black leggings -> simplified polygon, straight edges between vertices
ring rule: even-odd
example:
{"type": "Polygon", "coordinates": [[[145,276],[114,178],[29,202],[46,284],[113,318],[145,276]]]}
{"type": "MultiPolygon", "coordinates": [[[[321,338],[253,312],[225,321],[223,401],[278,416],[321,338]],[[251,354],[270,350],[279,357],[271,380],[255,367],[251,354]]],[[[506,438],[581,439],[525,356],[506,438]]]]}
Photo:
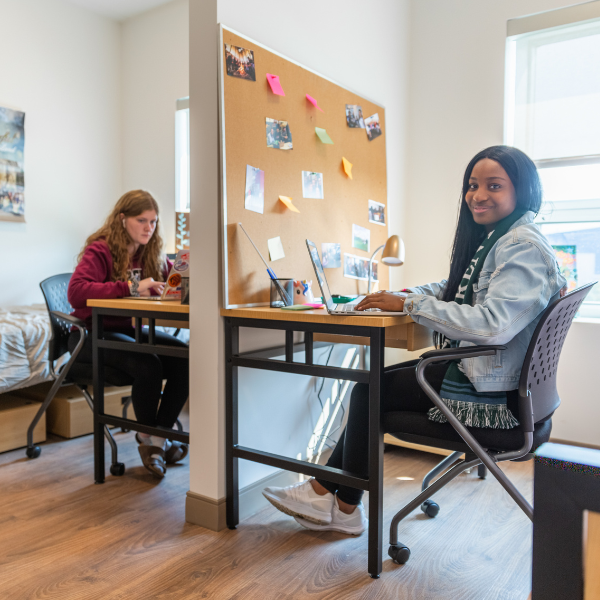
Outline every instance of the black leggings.
{"type": "MultiPolygon", "coordinates": [[[[133,378],[132,391],[132,401],[137,421],[145,425],[172,428],[189,395],[189,368],[188,359],[104,349],[104,365],[119,370],[133,378]],[[161,399],[162,379],[167,380],[161,399]]],[[[185,343],[164,332],[156,331],[156,343],[163,345],[187,347],[185,343]]],[[[133,332],[106,331],[104,337],[108,340],[129,342],[134,343],[133,332]]],[[[89,335],[78,357],[76,362],[92,364],[92,348],[91,335],[89,335]]],[[[80,338],[79,331],[71,332],[68,342],[69,351],[73,352],[80,338]]],[[[148,335],[146,331],[142,335],[142,341],[147,343],[148,335]]]]}
{"type": "MultiPolygon", "coordinates": [[[[355,384],[351,397],[347,425],[326,465],[345,470],[362,477],[368,477],[368,459],[369,389],[368,384],[355,384]]],[[[416,381],[416,367],[419,359],[388,367],[385,371],[381,399],[381,413],[396,411],[427,412],[434,405],[416,381]]],[[[355,505],[359,503],[364,491],[317,479],[319,483],[329,491],[337,494],[338,498],[348,504],[355,505]]],[[[425,377],[438,394],[448,366],[447,363],[430,364],[425,371],[425,377]]],[[[507,404],[512,413],[518,416],[518,397],[517,390],[507,392],[507,404]]]]}
{"type": "MultiPolygon", "coordinates": [[[[326,465],[345,470],[362,477],[368,477],[368,461],[369,385],[359,383],[354,386],[350,401],[347,425],[326,465]]],[[[417,382],[415,365],[420,361],[418,359],[389,367],[385,370],[381,400],[381,412],[400,411],[427,412],[434,405],[417,382]]],[[[339,499],[351,505],[359,504],[364,491],[317,479],[319,483],[329,491],[337,494],[339,499]]],[[[426,372],[427,379],[435,390],[439,392],[448,364],[435,364],[427,367],[426,372]]]]}

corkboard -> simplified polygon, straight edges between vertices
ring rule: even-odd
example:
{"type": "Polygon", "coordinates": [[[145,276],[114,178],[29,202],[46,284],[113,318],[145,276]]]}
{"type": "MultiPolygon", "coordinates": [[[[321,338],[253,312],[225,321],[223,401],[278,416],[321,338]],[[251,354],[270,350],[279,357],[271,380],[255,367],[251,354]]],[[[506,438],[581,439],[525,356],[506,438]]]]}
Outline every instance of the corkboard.
{"type": "MultiPolygon", "coordinates": [[[[387,194],[385,112],[382,107],[353,93],[240,35],[221,26],[220,69],[220,97],[222,193],[223,211],[224,303],[226,308],[268,304],[270,283],[265,267],[238,225],[241,221],[277,277],[312,280],[314,295],[320,295],[304,239],[311,239],[321,251],[322,242],[341,244],[342,267],[324,270],[332,293],[349,294],[366,293],[367,281],[343,277],[343,255],[347,253],[366,258],[388,239],[388,227],[368,222],[368,199],[385,204],[386,223],[389,222],[387,194]],[[254,52],[256,82],[226,75],[225,43],[250,49],[254,52]],[[247,164],[264,170],[264,215],[245,209],[245,182],[247,164]],[[369,141],[365,129],[347,127],[345,104],[361,104],[364,117],[379,113],[382,135],[369,141]],[[289,122],[294,149],[282,150],[267,147],[265,117],[289,122]],[[302,194],[302,170],[323,173],[324,199],[305,199],[302,194]],[[352,224],[370,229],[370,248],[368,252],[352,247],[352,224]],[[285,258],[270,262],[267,239],[281,236],[285,258]],[[273,95],[266,78],[266,72],[278,76],[286,96],[273,95]],[[325,128],[335,144],[323,144],[315,133],[315,127],[325,128]],[[279,195],[290,196],[300,213],[293,213],[279,201],[279,195]],[[343,170],[342,156],[353,164],[353,179],[349,179],[343,170]],[[320,112],[307,101],[306,93],[316,99],[324,112],[320,112]]],[[[389,288],[389,268],[378,262],[379,289],[389,288]]]]}

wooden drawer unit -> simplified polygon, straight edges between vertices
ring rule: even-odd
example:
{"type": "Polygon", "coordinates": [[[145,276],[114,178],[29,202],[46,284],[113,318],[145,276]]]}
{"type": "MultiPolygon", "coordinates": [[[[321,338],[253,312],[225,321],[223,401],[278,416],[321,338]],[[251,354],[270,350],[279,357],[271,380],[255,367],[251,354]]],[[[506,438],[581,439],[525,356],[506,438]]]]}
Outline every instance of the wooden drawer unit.
{"type": "MultiPolygon", "coordinates": [[[[0,452],[4,452],[18,448],[27,446],[27,430],[29,426],[40,406],[39,402],[12,393],[0,394],[0,452]]],[[[34,442],[38,443],[46,440],[46,419],[44,414],[34,431],[34,442]]]]}

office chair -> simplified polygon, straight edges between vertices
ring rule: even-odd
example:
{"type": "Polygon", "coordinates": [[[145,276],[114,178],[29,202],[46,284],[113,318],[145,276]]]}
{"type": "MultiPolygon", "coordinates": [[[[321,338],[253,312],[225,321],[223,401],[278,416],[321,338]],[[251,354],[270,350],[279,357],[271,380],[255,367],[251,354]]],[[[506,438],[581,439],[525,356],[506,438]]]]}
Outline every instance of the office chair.
{"type": "MultiPolygon", "coordinates": [[[[52,401],[59,388],[68,385],[76,385],[84,396],[89,407],[93,412],[93,401],[87,390],[88,386],[93,386],[93,372],[91,364],[77,363],[76,359],[86,340],[87,330],[83,321],[69,314],[73,310],[67,299],[67,290],[72,273],[65,273],[48,278],[40,283],[49,314],[52,332],[52,338],[49,345],[49,357],[50,373],[53,380],[52,386],[27,431],[27,444],[26,455],[30,458],[40,457],[41,448],[33,443],[33,432],[40,419],[52,401]],[[68,341],[72,325],[80,331],[80,339],[68,362],[59,369],[58,374],[54,369],[54,361],[68,352],[68,341]]],[[[108,385],[120,387],[132,385],[133,380],[130,376],[114,368],[105,366],[105,380],[108,385]]],[[[103,428],[111,448],[112,463],[110,469],[111,475],[120,476],[125,473],[125,464],[118,462],[117,446],[107,425],[103,428]]]]}
{"type": "Polygon", "coordinates": [[[529,518],[533,519],[533,508],[496,464],[503,461],[525,461],[533,458],[533,452],[549,439],[552,427],[551,416],[561,403],[556,387],[556,376],[558,363],[563,344],[577,310],[596,282],[582,286],[561,298],[553,299],[544,312],[534,332],[523,363],[518,389],[519,426],[511,429],[474,428],[463,425],[446,406],[439,395],[426,380],[424,373],[429,364],[448,360],[495,355],[506,347],[497,345],[450,348],[425,352],[416,367],[419,385],[447,419],[447,424],[429,421],[427,413],[403,411],[388,412],[383,417],[385,430],[403,441],[450,450],[452,453],[427,474],[422,485],[422,492],[395,515],[391,521],[389,555],[396,564],[404,564],[410,557],[410,548],[398,541],[398,524],[418,506],[430,517],[436,517],[440,506],[429,498],[465,470],[478,466],[481,479],[489,471],[505,489],[529,518]],[[447,471],[432,484],[434,478],[447,471]],[[456,464],[463,454],[465,458],[456,464]]]}

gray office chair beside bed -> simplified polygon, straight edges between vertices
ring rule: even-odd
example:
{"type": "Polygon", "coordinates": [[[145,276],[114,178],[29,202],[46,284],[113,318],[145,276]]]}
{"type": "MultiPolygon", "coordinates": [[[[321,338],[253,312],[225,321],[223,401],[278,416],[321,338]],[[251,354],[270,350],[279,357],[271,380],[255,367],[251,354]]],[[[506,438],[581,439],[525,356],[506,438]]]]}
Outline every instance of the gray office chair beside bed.
{"type": "Polygon", "coordinates": [[[504,346],[478,346],[430,351],[423,354],[416,368],[419,384],[434,404],[446,416],[448,423],[430,422],[426,413],[404,411],[390,412],[384,415],[385,431],[393,432],[392,436],[404,441],[448,450],[453,452],[425,476],[422,486],[422,492],[395,515],[390,525],[390,544],[388,553],[395,563],[404,564],[410,557],[410,548],[398,541],[398,524],[418,506],[430,517],[436,517],[440,508],[430,498],[463,471],[478,466],[480,478],[484,478],[487,470],[495,477],[529,518],[533,520],[533,508],[496,464],[503,461],[529,461],[538,447],[549,440],[552,426],[551,417],[561,402],[556,387],[556,373],[563,344],[577,310],[596,282],[581,287],[550,303],[539,321],[527,351],[521,373],[518,390],[519,402],[519,426],[512,429],[494,429],[466,427],[454,416],[424,377],[426,365],[442,361],[473,357],[496,355],[504,346]],[[463,454],[465,458],[456,464],[463,454]]]}
{"type": "MultiPolygon", "coordinates": [[[[71,272],[50,277],[40,283],[51,321],[52,338],[49,345],[49,360],[53,384],[27,431],[27,444],[26,455],[30,458],[38,458],[41,453],[41,448],[33,443],[33,432],[35,427],[55,396],[61,386],[76,385],[84,396],[89,407],[93,411],[93,401],[88,391],[88,386],[93,386],[93,372],[91,364],[77,363],[76,359],[84,344],[87,336],[87,330],[83,321],[69,314],[73,310],[67,299],[67,293],[71,272]],[[80,331],[80,339],[68,362],[56,373],[53,366],[55,361],[68,352],[68,339],[73,325],[80,331]]],[[[116,369],[105,366],[105,380],[109,386],[129,386],[134,382],[130,376],[116,369]]],[[[111,448],[111,475],[122,476],[125,471],[125,464],[118,462],[117,446],[109,429],[105,426],[105,433],[111,448]]],[[[129,402],[131,397],[124,397],[125,402],[129,402]]]]}

